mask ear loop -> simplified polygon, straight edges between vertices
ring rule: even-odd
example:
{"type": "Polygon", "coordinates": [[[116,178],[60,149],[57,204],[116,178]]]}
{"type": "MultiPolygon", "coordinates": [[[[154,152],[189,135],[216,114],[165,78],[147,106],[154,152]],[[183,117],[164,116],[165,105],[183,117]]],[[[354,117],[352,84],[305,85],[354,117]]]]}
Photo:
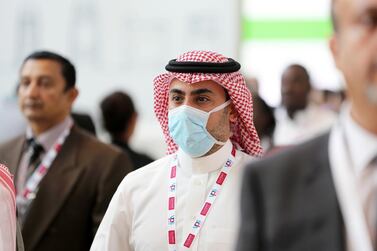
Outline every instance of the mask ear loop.
{"type": "MultiPolygon", "coordinates": [[[[231,105],[231,100],[229,100],[227,101],[211,110],[211,111],[208,112],[208,116],[209,118],[210,114],[221,110],[228,106],[230,103],[231,105]]],[[[215,144],[221,145],[225,145],[226,142],[217,141],[212,135],[211,134],[212,138],[214,138],[215,140],[215,144]]]]}
{"type": "Polygon", "coordinates": [[[231,100],[229,100],[227,101],[211,110],[211,111],[208,112],[209,116],[212,112],[213,113],[223,109],[229,105],[230,103],[231,105],[231,100]]]}

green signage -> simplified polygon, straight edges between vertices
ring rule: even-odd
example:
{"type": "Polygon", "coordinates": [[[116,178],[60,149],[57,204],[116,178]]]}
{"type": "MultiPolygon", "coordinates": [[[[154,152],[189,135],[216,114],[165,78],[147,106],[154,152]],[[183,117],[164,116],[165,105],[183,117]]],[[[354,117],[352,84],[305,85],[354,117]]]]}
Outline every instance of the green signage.
{"type": "Polygon", "coordinates": [[[244,19],[242,23],[242,31],[243,39],[247,41],[252,40],[320,40],[327,39],[331,35],[332,29],[331,24],[331,20],[321,19],[316,20],[308,19],[264,19],[266,20],[258,19],[244,19]]]}

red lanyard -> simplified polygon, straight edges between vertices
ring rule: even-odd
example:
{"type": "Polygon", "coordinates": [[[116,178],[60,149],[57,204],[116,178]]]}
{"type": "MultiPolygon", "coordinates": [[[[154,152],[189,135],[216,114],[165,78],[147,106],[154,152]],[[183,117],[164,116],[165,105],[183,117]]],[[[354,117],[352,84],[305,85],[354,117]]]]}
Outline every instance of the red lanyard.
{"type": "MultiPolygon", "coordinates": [[[[222,188],[234,162],[235,162],[236,152],[236,148],[233,146],[231,153],[229,157],[222,168],[205,201],[194,221],[192,227],[190,231],[184,240],[181,246],[188,249],[190,248],[195,238],[199,233],[208,215],[210,210],[216,199],[219,195],[222,188]]],[[[169,251],[177,251],[176,242],[176,193],[177,179],[176,181],[178,162],[177,155],[175,155],[171,165],[170,172],[169,180],[168,201],[168,241],[169,251]]]]}
{"type": "Polygon", "coordinates": [[[47,153],[40,164],[29,179],[28,179],[26,184],[24,190],[21,195],[24,200],[32,199],[35,195],[37,189],[41,181],[46,174],[52,163],[60,151],[62,146],[63,145],[66,138],[68,136],[73,125],[72,121],[67,127],[61,134],[54,144],[54,145],[47,153]]]}

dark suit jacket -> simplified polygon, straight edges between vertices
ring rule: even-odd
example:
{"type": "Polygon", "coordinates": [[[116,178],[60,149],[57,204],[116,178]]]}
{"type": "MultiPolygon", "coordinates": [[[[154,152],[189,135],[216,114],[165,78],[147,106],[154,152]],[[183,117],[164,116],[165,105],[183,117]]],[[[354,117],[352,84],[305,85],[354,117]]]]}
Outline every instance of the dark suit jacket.
{"type": "Polygon", "coordinates": [[[328,150],[329,133],[311,141],[300,145],[258,162],[252,163],[246,168],[242,187],[241,210],[241,225],[237,247],[237,251],[247,251],[251,250],[262,251],[341,251],[345,250],[344,226],[336,194],[329,163],[328,150]]]}
{"type": "MultiPolygon", "coordinates": [[[[101,143],[78,127],[74,126],[48,172],[40,184],[39,190],[26,218],[23,226],[22,233],[26,251],[77,251],[89,250],[92,241],[113,194],[126,173],[132,169],[128,156],[120,150],[101,143]]],[[[21,136],[0,146],[0,161],[6,163],[16,176],[25,137],[21,136]]]]}
{"type": "Polygon", "coordinates": [[[24,247],[23,240],[20,228],[20,226],[17,221],[16,236],[16,251],[24,251],[24,247]]]}

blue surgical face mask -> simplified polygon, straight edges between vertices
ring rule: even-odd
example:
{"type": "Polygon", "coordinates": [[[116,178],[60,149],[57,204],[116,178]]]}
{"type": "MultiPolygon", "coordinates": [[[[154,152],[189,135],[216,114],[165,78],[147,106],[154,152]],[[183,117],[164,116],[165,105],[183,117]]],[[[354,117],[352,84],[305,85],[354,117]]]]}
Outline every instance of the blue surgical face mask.
{"type": "Polygon", "coordinates": [[[207,153],[215,144],[223,145],[226,143],[217,141],[207,130],[206,127],[210,114],[223,109],[231,103],[229,99],[228,101],[208,112],[203,111],[186,105],[183,105],[177,108],[170,110],[168,116],[168,124],[170,135],[178,146],[186,153],[192,157],[200,157],[207,153]]]}

